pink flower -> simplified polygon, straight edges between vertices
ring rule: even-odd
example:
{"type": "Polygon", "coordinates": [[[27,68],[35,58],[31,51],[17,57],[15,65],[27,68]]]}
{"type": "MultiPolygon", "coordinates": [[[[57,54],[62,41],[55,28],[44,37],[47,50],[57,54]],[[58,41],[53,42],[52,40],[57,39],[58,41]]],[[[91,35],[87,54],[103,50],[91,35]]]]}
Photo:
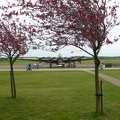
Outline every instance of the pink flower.
{"type": "Polygon", "coordinates": [[[33,28],[32,32],[36,32],[36,29],[33,28]]]}
{"type": "Polygon", "coordinates": [[[106,41],[107,44],[112,44],[114,43],[107,38],[106,41]]]}
{"type": "Polygon", "coordinates": [[[57,0],[53,0],[52,3],[54,5],[58,4],[57,3],[57,0]]]}
{"type": "Polygon", "coordinates": [[[45,19],[45,14],[43,12],[43,15],[42,13],[40,17],[43,19],[45,19]]]}

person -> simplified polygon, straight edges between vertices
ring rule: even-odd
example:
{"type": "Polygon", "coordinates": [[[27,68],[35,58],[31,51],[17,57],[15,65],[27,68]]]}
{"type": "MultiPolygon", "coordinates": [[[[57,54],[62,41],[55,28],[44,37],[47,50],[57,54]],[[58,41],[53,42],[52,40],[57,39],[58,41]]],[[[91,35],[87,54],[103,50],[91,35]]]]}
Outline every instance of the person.
{"type": "Polygon", "coordinates": [[[29,64],[28,67],[29,65],[29,70],[33,70],[32,69],[30,62],[29,64]]]}
{"type": "Polygon", "coordinates": [[[34,65],[34,69],[37,69],[37,65],[35,63],[34,65]]]}
{"type": "Polygon", "coordinates": [[[32,70],[31,64],[30,63],[28,64],[26,69],[28,70],[32,70]]]}
{"type": "Polygon", "coordinates": [[[39,68],[39,64],[37,62],[36,67],[38,70],[39,68]]]}

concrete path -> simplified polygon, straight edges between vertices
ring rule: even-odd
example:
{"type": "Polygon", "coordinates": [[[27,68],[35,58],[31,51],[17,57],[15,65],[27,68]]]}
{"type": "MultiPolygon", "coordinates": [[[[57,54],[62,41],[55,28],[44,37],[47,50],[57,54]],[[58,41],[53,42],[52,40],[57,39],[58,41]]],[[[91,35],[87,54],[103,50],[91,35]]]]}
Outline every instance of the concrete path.
{"type": "MultiPolygon", "coordinates": [[[[105,80],[115,85],[120,87],[120,80],[107,75],[99,73],[99,76],[105,80]]],[[[86,72],[93,74],[96,74],[94,72],[87,70],[83,70],[86,72]]]]}

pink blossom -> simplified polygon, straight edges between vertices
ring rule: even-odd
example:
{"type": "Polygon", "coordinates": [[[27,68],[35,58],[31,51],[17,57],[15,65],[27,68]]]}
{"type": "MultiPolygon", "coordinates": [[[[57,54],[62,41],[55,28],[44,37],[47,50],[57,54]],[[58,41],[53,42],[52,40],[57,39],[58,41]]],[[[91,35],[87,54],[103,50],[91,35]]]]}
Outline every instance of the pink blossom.
{"type": "Polygon", "coordinates": [[[45,14],[44,13],[40,15],[41,19],[45,19],[45,14]]]}
{"type": "Polygon", "coordinates": [[[37,29],[33,28],[32,32],[36,32],[36,30],[37,29]]]}
{"type": "Polygon", "coordinates": [[[57,0],[52,0],[52,4],[55,5],[57,4],[57,0]]]}
{"type": "Polygon", "coordinates": [[[112,44],[114,43],[107,38],[106,40],[106,44],[112,44]]]}
{"type": "Polygon", "coordinates": [[[100,9],[104,10],[105,8],[106,7],[102,5],[101,4],[100,9]]]}

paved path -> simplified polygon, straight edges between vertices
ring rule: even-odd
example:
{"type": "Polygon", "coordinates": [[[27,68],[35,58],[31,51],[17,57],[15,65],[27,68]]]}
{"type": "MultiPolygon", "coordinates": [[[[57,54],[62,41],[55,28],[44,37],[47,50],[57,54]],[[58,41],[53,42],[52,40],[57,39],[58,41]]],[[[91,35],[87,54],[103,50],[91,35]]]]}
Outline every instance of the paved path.
{"type": "MultiPolygon", "coordinates": [[[[120,80],[107,75],[99,73],[99,76],[105,80],[115,85],[120,87],[120,80]]],[[[85,71],[92,74],[96,74],[95,73],[89,70],[83,70],[85,71]]]]}

